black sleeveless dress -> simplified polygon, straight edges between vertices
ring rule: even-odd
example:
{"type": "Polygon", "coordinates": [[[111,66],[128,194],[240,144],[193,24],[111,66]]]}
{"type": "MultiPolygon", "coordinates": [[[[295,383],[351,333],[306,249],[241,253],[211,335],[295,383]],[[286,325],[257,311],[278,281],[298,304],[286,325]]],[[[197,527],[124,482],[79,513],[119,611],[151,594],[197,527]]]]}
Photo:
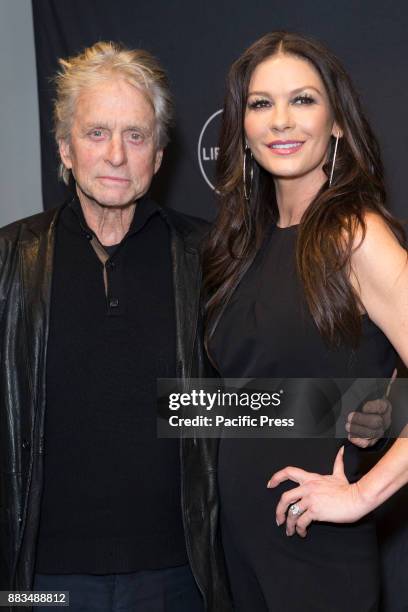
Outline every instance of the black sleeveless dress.
{"type": "MultiPolygon", "coordinates": [[[[374,612],[378,609],[379,585],[377,546],[375,526],[370,516],[352,525],[312,523],[305,539],[296,536],[286,537],[284,526],[278,527],[275,521],[276,505],[283,491],[293,487],[294,483],[286,483],[273,490],[266,489],[266,483],[275,471],[289,465],[324,474],[331,473],[336,454],[343,441],[338,439],[231,439],[221,438],[219,453],[219,489],[221,505],[221,530],[235,607],[240,612],[374,612]]],[[[354,351],[345,346],[330,350],[320,335],[309,313],[296,270],[295,255],[297,225],[282,229],[274,225],[267,235],[261,249],[231,298],[215,331],[210,349],[222,377],[250,378],[307,377],[390,377],[395,366],[396,355],[388,340],[367,316],[362,317],[363,333],[358,349],[354,351]]],[[[361,451],[345,441],[345,466],[349,479],[357,478],[361,451]]]]}

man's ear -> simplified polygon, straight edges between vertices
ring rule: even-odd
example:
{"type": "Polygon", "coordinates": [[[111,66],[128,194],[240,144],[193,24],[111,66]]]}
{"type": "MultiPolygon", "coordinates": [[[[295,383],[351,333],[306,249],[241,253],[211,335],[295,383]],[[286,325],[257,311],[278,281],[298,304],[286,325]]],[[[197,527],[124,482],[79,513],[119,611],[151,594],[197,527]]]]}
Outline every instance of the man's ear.
{"type": "Polygon", "coordinates": [[[70,147],[69,143],[67,139],[60,139],[58,143],[60,157],[62,162],[67,169],[71,169],[72,167],[72,163],[70,151],[70,147]]]}
{"type": "Polygon", "coordinates": [[[162,162],[163,154],[163,149],[158,149],[160,150],[157,150],[155,155],[154,170],[154,174],[156,174],[160,167],[162,162]]]}

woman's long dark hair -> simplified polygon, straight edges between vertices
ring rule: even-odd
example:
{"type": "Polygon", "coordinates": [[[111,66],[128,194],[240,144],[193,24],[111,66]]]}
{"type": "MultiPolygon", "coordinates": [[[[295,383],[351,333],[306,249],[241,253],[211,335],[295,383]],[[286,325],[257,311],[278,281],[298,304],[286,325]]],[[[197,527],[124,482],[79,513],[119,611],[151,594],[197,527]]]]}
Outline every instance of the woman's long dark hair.
{"type": "MultiPolygon", "coordinates": [[[[344,135],[339,141],[333,181],[331,187],[327,180],[304,213],[299,227],[297,246],[297,264],[310,312],[320,332],[329,344],[335,346],[343,342],[356,347],[361,331],[361,303],[350,282],[350,262],[357,231],[361,229],[364,239],[366,228],[364,218],[366,211],[373,211],[382,217],[400,241],[404,243],[404,230],[387,209],[382,164],[378,143],[364,115],[356,92],[347,74],[336,57],[321,44],[298,34],[278,31],[266,35],[256,42],[232,65],[227,80],[218,157],[216,187],[220,205],[218,215],[204,252],[204,285],[206,320],[206,346],[218,322],[224,306],[258,251],[268,227],[278,216],[273,177],[253,160],[254,170],[250,203],[246,201],[243,187],[244,121],[249,83],[254,70],[259,64],[277,53],[292,55],[308,61],[318,72],[326,89],[335,120],[344,135]]],[[[330,158],[323,168],[327,177],[331,163],[330,158]]]]}

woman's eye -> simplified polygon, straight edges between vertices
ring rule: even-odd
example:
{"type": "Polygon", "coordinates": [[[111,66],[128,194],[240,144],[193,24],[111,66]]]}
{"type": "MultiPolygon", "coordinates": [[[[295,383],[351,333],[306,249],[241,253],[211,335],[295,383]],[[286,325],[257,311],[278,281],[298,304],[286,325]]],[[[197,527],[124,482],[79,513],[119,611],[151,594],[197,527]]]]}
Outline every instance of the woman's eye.
{"type": "Polygon", "coordinates": [[[294,98],[293,103],[297,105],[309,105],[314,103],[315,101],[311,96],[307,95],[299,95],[294,98]]]}
{"type": "Polygon", "coordinates": [[[270,101],[266,99],[258,99],[251,101],[247,104],[250,109],[257,109],[266,108],[270,106],[270,101]]]}

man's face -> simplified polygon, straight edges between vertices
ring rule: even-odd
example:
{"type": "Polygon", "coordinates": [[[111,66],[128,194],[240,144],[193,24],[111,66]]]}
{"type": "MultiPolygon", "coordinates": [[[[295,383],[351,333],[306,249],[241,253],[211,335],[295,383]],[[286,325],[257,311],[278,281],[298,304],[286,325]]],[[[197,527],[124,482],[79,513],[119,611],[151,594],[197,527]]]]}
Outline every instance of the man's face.
{"type": "Polygon", "coordinates": [[[156,148],[155,137],[155,116],[153,108],[144,94],[121,78],[113,78],[88,87],[78,96],[69,140],[61,140],[59,144],[61,158],[66,168],[71,169],[76,182],[78,195],[81,202],[85,200],[107,207],[120,207],[132,203],[146,193],[154,175],[160,167],[163,151],[156,148]]]}

